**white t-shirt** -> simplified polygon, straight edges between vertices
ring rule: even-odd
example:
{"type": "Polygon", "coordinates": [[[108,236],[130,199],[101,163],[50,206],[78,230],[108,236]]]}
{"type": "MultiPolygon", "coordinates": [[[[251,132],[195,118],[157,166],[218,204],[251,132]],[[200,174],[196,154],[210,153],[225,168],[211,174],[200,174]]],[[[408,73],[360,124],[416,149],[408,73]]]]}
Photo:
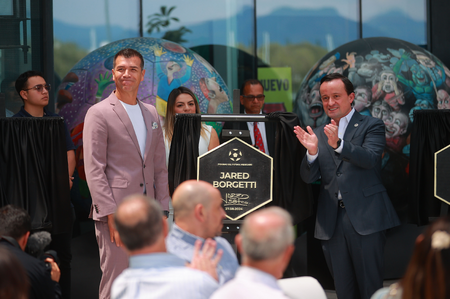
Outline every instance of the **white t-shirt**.
{"type": "Polygon", "coordinates": [[[139,104],[131,105],[125,103],[121,101],[120,101],[123,106],[125,109],[132,123],[139,145],[142,157],[144,156],[147,133],[147,128],[146,128],[144,119],[139,104]]]}

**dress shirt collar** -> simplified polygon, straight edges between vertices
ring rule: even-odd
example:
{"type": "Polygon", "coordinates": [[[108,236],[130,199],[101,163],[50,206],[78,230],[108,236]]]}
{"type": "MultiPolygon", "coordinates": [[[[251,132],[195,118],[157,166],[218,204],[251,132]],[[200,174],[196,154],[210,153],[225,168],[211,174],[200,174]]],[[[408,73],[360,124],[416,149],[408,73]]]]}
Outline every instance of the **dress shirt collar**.
{"type": "Polygon", "coordinates": [[[341,118],[345,118],[347,122],[346,122],[347,124],[347,126],[355,112],[355,109],[353,108],[352,107],[351,111],[345,116],[341,118]]]}
{"type": "Polygon", "coordinates": [[[130,268],[156,268],[177,267],[185,267],[185,261],[174,255],[169,253],[152,253],[150,254],[135,255],[130,257],[130,268]]]}
{"type": "Polygon", "coordinates": [[[353,107],[350,112],[345,116],[340,119],[338,129],[338,137],[342,139],[344,135],[348,125],[351,119],[354,114],[355,110],[353,107]]]}
{"type": "Polygon", "coordinates": [[[174,223],[172,229],[171,233],[177,238],[180,239],[189,244],[194,245],[196,240],[200,240],[202,243],[206,240],[198,236],[192,234],[182,229],[174,223]]]}
{"type": "Polygon", "coordinates": [[[273,289],[282,291],[278,284],[277,283],[277,279],[273,276],[272,275],[252,267],[245,266],[241,266],[236,273],[235,279],[240,280],[255,281],[253,282],[261,283],[273,289]]]}

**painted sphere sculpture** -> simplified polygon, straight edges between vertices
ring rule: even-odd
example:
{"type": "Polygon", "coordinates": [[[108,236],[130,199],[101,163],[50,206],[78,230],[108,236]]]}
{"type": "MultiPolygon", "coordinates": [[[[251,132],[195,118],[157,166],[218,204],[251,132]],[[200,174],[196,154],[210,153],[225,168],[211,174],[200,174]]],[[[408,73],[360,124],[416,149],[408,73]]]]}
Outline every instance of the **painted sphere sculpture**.
{"type": "Polygon", "coordinates": [[[347,43],[330,52],[317,63],[309,72],[302,84],[295,101],[294,110],[301,120],[304,126],[317,127],[329,121],[321,102],[319,90],[320,80],[326,75],[332,73],[340,73],[347,77],[353,83],[355,92],[354,108],[360,113],[382,119],[386,127],[386,134],[387,148],[397,153],[409,154],[408,139],[411,126],[414,120],[414,111],[422,109],[449,109],[450,79],[450,71],[439,59],[421,47],[412,44],[401,40],[389,38],[366,38],[347,43]]]}

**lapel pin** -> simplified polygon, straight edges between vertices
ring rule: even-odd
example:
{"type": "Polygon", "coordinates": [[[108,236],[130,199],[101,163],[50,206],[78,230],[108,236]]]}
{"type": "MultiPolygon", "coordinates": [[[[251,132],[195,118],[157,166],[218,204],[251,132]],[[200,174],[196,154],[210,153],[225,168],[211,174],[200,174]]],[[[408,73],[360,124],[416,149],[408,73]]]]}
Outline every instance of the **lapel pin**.
{"type": "Polygon", "coordinates": [[[155,122],[153,122],[152,127],[152,129],[157,129],[158,128],[158,124],[155,122]]]}
{"type": "Polygon", "coordinates": [[[358,127],[358,123],[357,122],[354,126],[354,127],[358,127]]]}

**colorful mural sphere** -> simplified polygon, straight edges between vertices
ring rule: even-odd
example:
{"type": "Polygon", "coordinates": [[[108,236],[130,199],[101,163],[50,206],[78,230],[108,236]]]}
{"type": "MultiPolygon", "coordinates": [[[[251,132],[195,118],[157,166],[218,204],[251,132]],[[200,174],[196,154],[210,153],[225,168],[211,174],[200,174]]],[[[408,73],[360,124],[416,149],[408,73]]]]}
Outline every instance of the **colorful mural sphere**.
{"type": "Polygon", "coordinates": [[[310,126],[314,128],[330,121],[323,109],[319,91],[320,80],[326,75],[332,73],[340,73],[347,77],[353,83],[355,95],[354,108],[362,114],[382,119],[385,124],[386,147],[382,161],[382,172],[383,182],[398,212],[403,210],[406,205],[409,164],[409,149],[411,125],[414,121],[414,111],[424,109],[450,109],[450,71],[439,59],[421,47],[396,39],[379,37],[362,39],[345,44],[330,52],[318,62],[309,72],[303,82],[295,100],[294,111],[299,117],[303,126],[310,126]]]}
{"type": "MultiPolygon", "coordinates": [[[[159,101],[167,102],[167,98],[171,90],[180,86],[184,86],[190,89],[197,95],[202,113],[232,113],[232,103],[228,96],[228,90],[222,78],[208,62],[192,51],[176,43],[160,39],[150,38],[132,38],[114,42],[104,46],[92,52],[77,63],[63,79],[58,89],[56,109],[66,120],[71,131],[83,122],[86,112],[91,106],[107,97],[116,88],[112,78],[113,59],[115,54],[122,49],[131,48],[140,52],[144,58],[145,77],[139,88],[138,97],[141,101],[157,106],[159,101]]],[[[164,113],[160,108],[158,112],[164,113]]]]}
{"type": "Polygon", "coordinates": [[[355,89],[355,109],[361,113],[382,119],[386,126],[387,147],[396,152],[402,152],[407,144],[406,138],[410,132],[411,124],[414,120],[413,111],[423,109],[449,109],[450,71],[439,59],[424,49],[407,42],[390,38],[365,38],[348,43],[330,52],[313,67],[305,78],[295,101],[294,111],[301,119],[305,126],[317,127],[329,121],[323,109],[319,93],[319,85],[321,78],[330,73],[340,73],[349,78],[355,89]]]}

